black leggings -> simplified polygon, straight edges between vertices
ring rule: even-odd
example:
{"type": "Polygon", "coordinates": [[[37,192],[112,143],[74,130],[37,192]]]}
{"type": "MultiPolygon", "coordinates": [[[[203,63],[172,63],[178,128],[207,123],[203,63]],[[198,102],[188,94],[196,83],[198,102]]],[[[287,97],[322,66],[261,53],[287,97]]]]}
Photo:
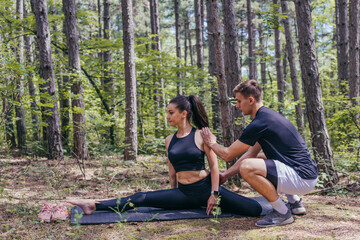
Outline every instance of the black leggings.
{"type": "MultiPolygon", "coordinates": [[[[175,189],[153,191],[149,192],[139,192],[127,197],[96,202],[96,210],[111,210],[124,211],[136,207],[151,207],[167,209],[184,209],[206,207],[208,199],[209,199],[211,190],[211,179],[210,174],[205,178],[192,184],[184,185],[179,183],[179,187],[175,189]]],[[[219,187],[219,192],[221,197],[220,206],[222,211],[237,214],[251,216],[258,216],[261,214],[262,208],[260,204],[256,201],[234,193],[222,187],[219,187]]]]}

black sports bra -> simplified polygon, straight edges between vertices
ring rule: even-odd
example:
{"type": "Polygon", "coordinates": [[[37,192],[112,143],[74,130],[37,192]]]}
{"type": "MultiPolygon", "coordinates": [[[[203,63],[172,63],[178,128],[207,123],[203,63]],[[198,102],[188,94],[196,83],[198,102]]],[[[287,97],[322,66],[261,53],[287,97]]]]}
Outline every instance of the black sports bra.
{"type": "Polygon", "coordinates": [[[198,148],[195,143],[195,133],[197,129],[193,128],[190,133],[186,136],[182,138],[176,138],[177,131],[173,136],[168,148],[168,157],[176,172],[185,171],[190,171],[205,170],[204,154],[206,154],[198,148]]]}

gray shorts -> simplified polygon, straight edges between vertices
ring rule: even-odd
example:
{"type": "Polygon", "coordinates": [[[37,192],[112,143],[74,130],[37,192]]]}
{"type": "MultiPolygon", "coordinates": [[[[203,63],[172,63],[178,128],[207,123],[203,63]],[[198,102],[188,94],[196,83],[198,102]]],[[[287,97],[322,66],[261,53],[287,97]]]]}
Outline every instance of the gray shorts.
{"type": "Polygon", "coordinates": [[[319,178],[313,179],[304,179],[300,177],[294,169],[283,163],[277,160],[265,159],[265,162],[267,170],[267,174],[266,178],[274,185],[278,193],[281,193],[293,195],[303,195],[312,191],[314,188],[319,178]]]}

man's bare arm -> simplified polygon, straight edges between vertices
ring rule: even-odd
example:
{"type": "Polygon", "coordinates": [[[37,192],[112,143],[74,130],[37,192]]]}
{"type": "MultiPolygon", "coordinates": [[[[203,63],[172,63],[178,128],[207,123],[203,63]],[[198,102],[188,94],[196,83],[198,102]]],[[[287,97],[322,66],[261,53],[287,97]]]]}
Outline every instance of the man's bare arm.
{"type": "Polygon", "coordinates": [[[233,176],[238,173],[239,173],[240,163],[241,165],[242,160],[249,158],[255,158],[259,156],[259,152],[261,151],[261,147],[259,143],[256,143],[255,145],[249,148],[247,152],[242,155],[233,166],[232,166],[223,173],[220,174],[220,184],[224,183],[225,182],[233,176]]]}
{"type": "Polygon", "coordinates": [[[209,146],[218,156],[227,162],[231,161],[232,160],[246,151],[246,150],[251,146],[241,142],[238,140],[234,142],[231,146],[227,147],[222,146],[217,143],[216,141],[216,137],[211,132],[208,128],[204,128],[201,130],[201,134],[203,138],[205,144],[209,146]]]}

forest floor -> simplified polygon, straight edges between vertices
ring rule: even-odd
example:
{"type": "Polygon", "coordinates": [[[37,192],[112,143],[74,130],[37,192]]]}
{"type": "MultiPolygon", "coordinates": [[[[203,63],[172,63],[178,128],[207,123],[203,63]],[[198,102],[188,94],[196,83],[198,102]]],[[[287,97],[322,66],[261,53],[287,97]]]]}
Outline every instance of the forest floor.
{"type": "MultiPolygon", "coordinates": [[[[205,219],[199,219],[168,221],[160,221],[137,223],[119,223],[104,225],[71,226],[69,219],[63,222],[55,223],[38,223],[37,214],[44,202],[64,202],[65,198],[98,199],[112,198],[129,195],[139,191],[146,191],[169,188],[166,160],[162,157],[152,156],[140,156],[136,162],[125,162],[114,156],[105,156],[87,160],[85,168],[85,179],[75,159],[67,159],[60,161],[49,161],[45,159],[15,158],[0,155],[0,239],[360,239],[360,207],[359,173],[351,174],[356,177],[351,180],[352,185],[331,192],[324,196],[318,193],[303,196],[303,201],[307,209],[307,215],[301,216],[295,216],[295,223],[286,226],[267,228],[258,228],[253,224],[260,219],[255,217],[241,218],[219,218],[218,223],[205,219]]],[[[258,196],[249,186],[243,183],[241,188],[226,183],[225,187],[245,196],[258,196]]],[[[341,179],[343,184],[349,183],[347,179],[341,179]]],[[[71,206],[67,204],[69,211],[71,206]]]]}

